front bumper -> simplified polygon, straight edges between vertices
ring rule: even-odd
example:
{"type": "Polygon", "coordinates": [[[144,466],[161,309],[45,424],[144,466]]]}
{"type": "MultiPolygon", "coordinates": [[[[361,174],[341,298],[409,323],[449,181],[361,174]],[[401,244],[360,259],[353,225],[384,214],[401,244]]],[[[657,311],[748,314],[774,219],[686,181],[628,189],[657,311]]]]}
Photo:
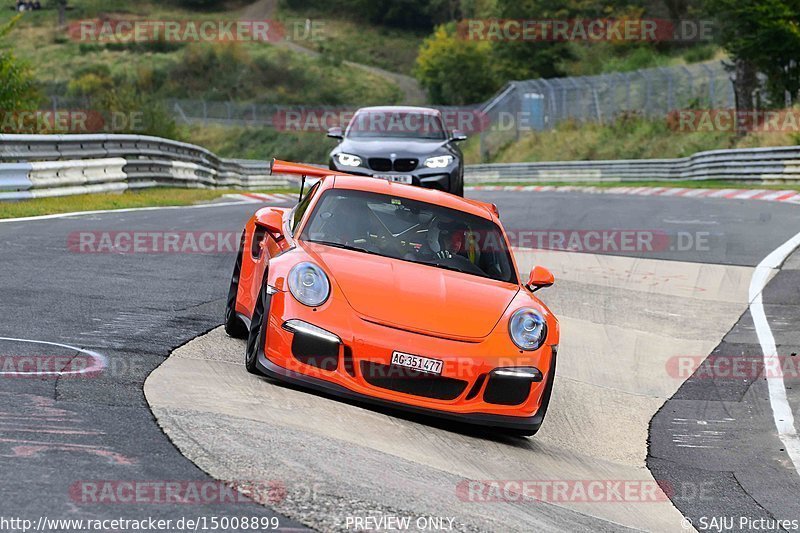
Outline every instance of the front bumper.
{"type": "MultiPolygon", "coordinates": [[[[534,433],[538,431],[544,419],[545,409],[540,409],[534,416],[522,417],[480,413],[455,413],[395,402],[355,392],[335,383],[313,377],[281,367],[266,358],[262,350],[258,356],[256,366],[265,375],[274,379],[303,387],[307,387],[339,398],[372,404],[382,407],[396,409],[456,422],[517,431],[524,433],[534,433]]],[[[552,387],[552,378],[550,378],[550,387],[552,387]]]]}
{"type": "Polygon", "coordinates": [[[329,165],[329,169],[337,171],[352,174],[372,177],[376,174],[410,175],[412,178],[412,185],[420,186],[449,192],[453,191],[461,178],[457,161],[447,167],[439,169],[430,169],[426,167],[421,167],[416,169],[412,172],[399,172],[389,171],[383,172],[375,171],[365,167],[351,167],[338,165],[332,158],[329,165]]]}
{"type": "Polygon", "coordinates": [[[523,357],[518,352],[501,357],[487,357],[485,353],[501,353],[500,335],[493,335],[479,342],[467,342],[427,336],[368,322],[344,307],[349,305],[334,298],[324,305],[324,309],[312,310],[298,304],[284,293],[279,292],[272,297],[265,346],[260,347],[256,365],[267,376],[327,393],[335,396],[471,424],[507,429],[524,433],[536,433],[543,420],[552,386],[555,364],[555,348],[547,345],[523,357]],[[369,374],[366,369],[376,367],[395,370],[402,369],[391,365],[391,354],[396,350],[444,361],[441,376],[421,375],[421,380],[401,378],[390,385],[391,379],[384,374],[369,374]],[[502,382],[492,375],[492,370],[514,366],[534,366],[541,371],[543,379],[526,383],[524,394],[512,402],[503,403],[496,391],[502,382]],[[340,340],[337,347],[318,345],[319,358],[309,353],[304,342],[300,342],[296,333],[283,326],[291,318],[322,326],[340,340]]]}

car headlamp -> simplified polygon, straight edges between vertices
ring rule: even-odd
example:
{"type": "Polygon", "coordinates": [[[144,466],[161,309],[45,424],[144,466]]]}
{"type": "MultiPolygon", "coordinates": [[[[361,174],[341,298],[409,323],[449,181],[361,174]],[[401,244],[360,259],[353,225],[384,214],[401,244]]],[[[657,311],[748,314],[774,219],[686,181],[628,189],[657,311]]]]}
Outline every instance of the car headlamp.
{"type": "Polygon", "coordinates": [[[509,321],[509,335],[516,346],[525,351],[531,351],[539,349],[545,341],[547,334],[547,327],[545,319],[536,310],[529,308],[522,308],[513,313],[509,321]]]}
{"type": "Polygon", "coordinates": [[[298,302],[311,307],[316,307],[323,304],[328,298],[330,293],[330,284],[327,276],[320,267],[310,262],[303,262],[296,265],[290,270],[288,278],[288,285],[291,293],[298,302]]]}
{"type": "Polygon", "coordinates": [[[338,163],[345,166],[357,167],[362,165],[362,159],[356,155],[345,153],[340,153],[336,155],[338,163]]]}
{"type": "Polygon", "coordinates": [[[444,155],[442,156],[438,156],[427,158],[424,163],[427,168],[444,168],[451,164],[454,158],[450,155],[444,155]]]}

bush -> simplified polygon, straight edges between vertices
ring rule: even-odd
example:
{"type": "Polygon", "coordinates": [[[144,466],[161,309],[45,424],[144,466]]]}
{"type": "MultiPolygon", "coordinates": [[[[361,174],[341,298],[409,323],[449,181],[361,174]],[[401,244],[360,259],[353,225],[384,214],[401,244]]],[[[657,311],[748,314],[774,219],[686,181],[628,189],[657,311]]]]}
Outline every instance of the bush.
{"type": "Polygon", "coordinates": [[[433,104],[465,105],[482,102],[496,91],[500,85],[493,70],[491,58],[491,46],[489,42],[468,40],[459,38],[453,25],[438,27],[434,33],[423,42],[418,55],[415,70],[415,76],[428,93],[433,104]]]}
{"type": "Polygon", "coordinates": [[[89,108],[103,116],[105,131],[116,133],[131,133],[172,138],[178,138],[179,132],[177,125],[163,102],[151,94],[152,77],[144,72],[139,72],[135,78],[112,79],[107,66],[96,66],[79,71],[69,83],[67,90],[68,96],[83,99],[89,103],[89,108]]]}
{"type": "MultiPolygon", "coordinates": [[[[28,65],[17,59],[10,50],[0,49],[0,91],[0,112],[9,112],[35,109],[40,99],[39,91],[28,65]]],[[[0,29],[0,44],[4,44],[1,40],[9,33],[21,16],[17,15],[5,26],[0,29]]]]}

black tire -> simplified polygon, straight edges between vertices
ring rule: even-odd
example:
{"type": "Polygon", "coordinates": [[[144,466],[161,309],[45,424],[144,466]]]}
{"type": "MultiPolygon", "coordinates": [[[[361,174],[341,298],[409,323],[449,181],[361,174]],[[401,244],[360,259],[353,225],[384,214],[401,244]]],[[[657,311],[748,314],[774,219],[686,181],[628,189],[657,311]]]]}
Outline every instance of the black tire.
{"type": "Polygon", "coordinates": [[[266,282],[267,276],[265,271],[264,280],[260,293],[255,305],[248,334],[245,355],[245,367],[248,372],[255,375],[263,375],[258,369],[256,364],[259,353],[263,348],[266,331],[266,325],[269,312],[271,296],[266,291],[267,286],[266,282]]]}
{"type": "Polygon", "coordinates": [[[464,197],[464,180],[463,175],[462,175],[458,185],[457,186],[453,193],[454,194],[461,197],[464,197]]]}
{"type": "Polygon", "coordinates": [[[248,329],[245,323],[235,312],[235,306],[239,285],[244,249],[245,236],[243,232],[240,242],[239,249],[232,276],[226,303],[224,327],[227,334],[232,337],[242,339],[248,338],[248,329]]]}

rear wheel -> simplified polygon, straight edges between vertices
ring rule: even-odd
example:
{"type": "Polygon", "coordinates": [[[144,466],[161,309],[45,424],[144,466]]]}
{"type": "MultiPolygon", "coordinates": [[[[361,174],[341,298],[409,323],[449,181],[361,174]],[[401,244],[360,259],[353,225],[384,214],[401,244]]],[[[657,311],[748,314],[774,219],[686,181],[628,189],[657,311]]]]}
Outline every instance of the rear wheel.
{"type": "Polygon", "coordinates": [[[267,275],[265,271],[264,279],[260,293],[255,305],[247,338],[247,343],[245,355],[245,367],[248,372],[255,375],[263,375],[258,369],[256,363],[258,355],[264,344],[266,337],[266,333],[271,297],[267,292],[267,275]]]}
{"type": "Polygon", "coordinates": [[[235,308],[239,285],[243,257],[245,236],[243,232],[241,239],[227,298],[224,325],[226,333],[230,336],[235,338],[246,339],[248,336],[248,329],[245,323],[236,313],[235,308]]]}

